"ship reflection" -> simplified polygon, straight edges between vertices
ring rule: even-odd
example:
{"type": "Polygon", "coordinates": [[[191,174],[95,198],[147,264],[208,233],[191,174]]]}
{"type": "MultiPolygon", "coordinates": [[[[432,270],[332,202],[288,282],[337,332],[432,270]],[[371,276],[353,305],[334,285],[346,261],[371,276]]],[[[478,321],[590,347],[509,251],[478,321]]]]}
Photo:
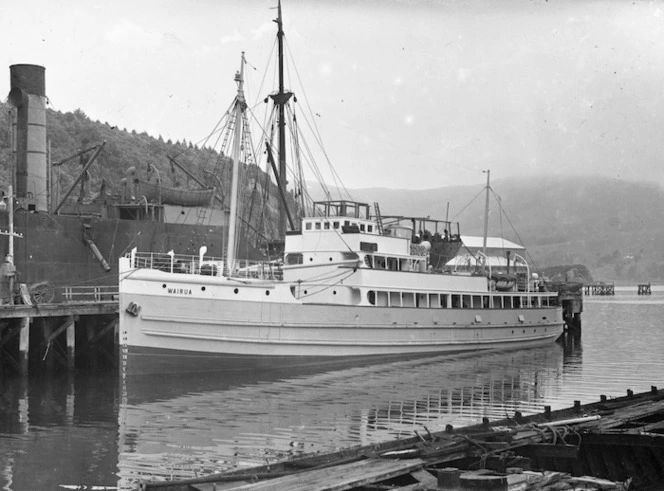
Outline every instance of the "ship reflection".
{"type": "Polygon", "coordinates": [[[417,432],[439,431],[449,424],[458,426],[476,423],[484,417],[495,419],[513,415],[517,410],[525,414],[538,411],[560,392],[565,370],[565,352],[577,357],[579,351],[556,344],[545,348],[439,356],[359,366],[325,367],[306,366],[276,370],[250,370],[146,380],[130,375],[122,379],[122,400],[119,415],[119,474],[124,485],[145,478],[184,478],[239,467],[262,464],[306,452],[334,450],[346,446],[371,443],[413,435],[417,432]]]}

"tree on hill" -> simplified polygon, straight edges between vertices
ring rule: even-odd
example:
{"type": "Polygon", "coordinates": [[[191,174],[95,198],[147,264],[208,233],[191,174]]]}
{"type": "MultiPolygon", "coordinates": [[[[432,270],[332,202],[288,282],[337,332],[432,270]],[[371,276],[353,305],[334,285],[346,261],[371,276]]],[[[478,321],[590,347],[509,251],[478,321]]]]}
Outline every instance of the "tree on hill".
{"type": "MultiPolygon", "coordinates": [[[[154,138],[143,132],[121,130],[110,123],[94,122],[80,109],[65,113],[47,108],[46,114],[47,136],[49,141],[51,162],[59,162],[81,151],[106,141],[105,148],[90,169],[91,179],[90,186],[92,190],[99,190],[103,179],[110,194],[121,194],[123,178],[130,167],[135,167],[139,177],[145,178],[149,163],[155,167],[165,186],[188,183],[194,188],[200,187],[180,171],[174,169],[168,158],[173,157],[184,167],[203,182],[207,182],[209,174],[214,168],[221,168],[221,176],[208,184],[220,188],[221,196],[229,196],[230,172],[226,170],[229,161],[212,148],[206,147],[201,151],[191,143],[168,140],[164,141],[163,137],[154,138]]],[[[12,157],[10,123],[9,116],[10,104],[0,102],[0,112],[2,119],[0,126],[0,184],[5,190],[11,181],[12,157]]],[[[258,213],[257,208],[246,205],[245,209],[252,209],[257,221],[267,217],[267,226],[274,228],[277,222],[278,196],[277,187],[267,174],[258,169],[259,176],[252,171],[254,177],[249,181],[245,200],[249,200],[256,181],[268,190],[267,210],[264,214],[258,213]]],[[[56,175],[57,183],[61,189],[66,189],[74,182],[81,169],[79,158],[58,167],[56,175]]],[[[243,166],[243,175],[247,173],[247,166],[243,166]]]]}

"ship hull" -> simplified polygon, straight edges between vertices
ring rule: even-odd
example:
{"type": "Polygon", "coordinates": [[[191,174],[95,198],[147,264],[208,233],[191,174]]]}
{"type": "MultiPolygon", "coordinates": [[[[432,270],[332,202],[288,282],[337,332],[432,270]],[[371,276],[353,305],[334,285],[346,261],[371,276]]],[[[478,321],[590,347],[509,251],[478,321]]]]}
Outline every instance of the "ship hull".
{"type": "Polygon", "coordinates": [[[563,331],[562,313],[559,307],[498,309],[480,308],[449,309],[433,308],[399,308],[362,305],[306,303],[294,297],[295,285],[276,282],[244,282],[222,277],[206,277],[199,275],[174,275],[158,270],[121,270],[120,289],[120,343],[129,365],[138,366],[138,371],[149,371],[150,358],[167,369],[215,368],[215,355],[220,355],[218,360],[228,361],[228,356],[281,358],[304,357],[323,359],[355,357],[409,355],[540,346],[555,341],[563,331]],[[145,366],[133,358],[143,359],[145,366]]]}
{"type": "MultiPolygon", "coordinates": [[[[201,225],[182,223],[155,222],[151,221],[65,215],[54,215],[45,213],[16,212],[14,216],[14,230],[21,238],[14,238],[14,262],[20,275],[19,281],[29,286],[48,283],[53,291],[53,301],[62,301],[66,287],[108,286],[117,289],[118,279],[118,258],[134,247],[165,253],[172,250],[180,254],[197,254],[201,245],[206,245],[210,255],[223,256],[227,230],[226,226],[201,225]],[[86,239],[90,239],[106,262],[107,270],[94,252],[86,239]]],[[[247,257],[258,257],[258,253],[243,235],[240,240],[240,248],[247,257]]],[[[0,212],[0,229],[8,230],[8,212],[0,212]]],[[[7,239],[0,242],[0,254],[4,257],[8,252],[7,239]]]]}

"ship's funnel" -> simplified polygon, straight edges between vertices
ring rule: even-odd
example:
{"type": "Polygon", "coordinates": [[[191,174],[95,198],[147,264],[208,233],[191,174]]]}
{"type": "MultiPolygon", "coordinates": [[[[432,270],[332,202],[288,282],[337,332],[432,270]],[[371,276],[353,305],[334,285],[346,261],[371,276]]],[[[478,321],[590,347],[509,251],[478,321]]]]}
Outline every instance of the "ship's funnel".
{"type": "Polygon", "coordinates": [[[15,166],[16,194],[17,200],[23,208],[38,211],[48,211],[47,180],[47,165],[45,71],[43,66],[24,64],[10,65],[10,84],[11,90],[9,96],[10,101],[16,109],[13,113],[13,149],[15,157],[15,166]]]}

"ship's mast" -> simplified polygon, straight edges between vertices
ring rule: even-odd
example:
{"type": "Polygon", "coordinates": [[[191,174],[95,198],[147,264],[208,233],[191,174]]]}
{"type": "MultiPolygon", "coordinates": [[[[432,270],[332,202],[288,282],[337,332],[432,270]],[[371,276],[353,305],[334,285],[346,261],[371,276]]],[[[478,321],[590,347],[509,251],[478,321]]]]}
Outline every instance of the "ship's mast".
{"type": "Polygon", "coordinates": [[[238,91],[235,104],[234,112],[235,123],[232,156],[232,178],[228,232],[228,242],[227,259],[229,276],[235,268],[236,230],[237,224],[239,165],[243,126],[243,118],[246,105],[243,88],[243,78],[245,59],[242,51],[240,71],[235,74],[235,80],[238,85],[238,91]]]}
{"type": "MultiPolygon", "coordinates": [[[[282,189],[286,189],[287,180],[286,177],[286,140],[285,117],[285,107],[288,101],[293,94],[284,90],[284,51],[283,40],[284,36],[282,19],[281,2],[279,0],[278,5],[278,16],[275,20],[278,26],[277,41],[278,39],[278,61],[279,83],[279,92],[270,96],[273,100],[278,109],[278,123],[279,151],[278,158],[279,162],[277,179],[279,185],[282,189]]],[[[279,236],[284,238],[286,231],[286,202],[282,199],[279,211],[279,236]]]]}
{"type": "Polygon", "coordinates": [[[482,171],[487,174],[486,194],[485,203],[484,225],[483,240],[483,254],[486,261],[487,255],[487,249],[488,227],[489,204],[490,194],[490,170],[482,171]]]}

